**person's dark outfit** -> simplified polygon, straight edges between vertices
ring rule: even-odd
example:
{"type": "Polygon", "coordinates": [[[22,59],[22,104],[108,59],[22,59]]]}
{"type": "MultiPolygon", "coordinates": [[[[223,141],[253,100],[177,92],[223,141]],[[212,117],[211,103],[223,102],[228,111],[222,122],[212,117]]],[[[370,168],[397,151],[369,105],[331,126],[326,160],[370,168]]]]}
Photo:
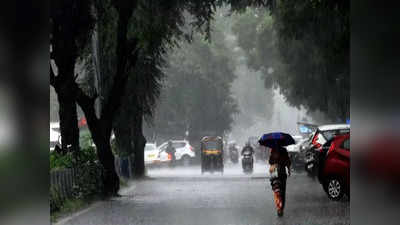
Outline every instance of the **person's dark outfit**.
{"type": "MultiPolygon", "coordinates": [[[[251,152],[252,157],[254,154],[254,149],[249,145],[247,145],[242,149],[241,154],[243,156],[245,152],[251,152]]],[[[245,163],[246,162],[242,160],[242,167],[244,168],[245,163]]],[[[253,167],[252,163],[253,165],[253,161],[255,159],[251,158],[252,160],[251,160],[252,162],[251,164],[253,167]]]]}
{"type": "Polygon", "coordinates": [[[167,147],[166,152],[167,153],[170,155],[171,155],[171,165],[175,165],[174,164],[176,160],[175,153],[176,153],[176,149],[171,145],[167,147]]]}
{"type": "Polygon", "coordinates": [[[253,154],[252,155],[254,154],[254,149],[250,146],[246,146],[242,149],[241,154],[242,155],[245,153],[243,152],[249,151],[253,154]]]}
{"type": "Polygon", "coordinates": [[[288,153],[286,149],[282,147],[278,147],[278,148],[271,149],[269,160],[269,165],[277,164],[277,166],[278,178],[271,179],[271,183],[272,189],[279,188],[280,188],[282,201],[282,208],[283,210],[285,206],[286,186],[287,175],[286,172],[286,167],[290,168],[291,162],[288,153]]]}

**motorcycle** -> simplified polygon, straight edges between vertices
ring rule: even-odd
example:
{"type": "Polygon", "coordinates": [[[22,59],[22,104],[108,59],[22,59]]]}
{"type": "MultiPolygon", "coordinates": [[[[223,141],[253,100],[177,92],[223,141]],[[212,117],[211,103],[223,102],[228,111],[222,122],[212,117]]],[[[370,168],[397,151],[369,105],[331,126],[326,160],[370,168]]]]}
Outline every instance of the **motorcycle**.
{"type": "Polygon", "coordinates": [[[243,172],[247,174],[252,173],[253,171],[253,165],[254,161],[252,152],[248,151],[247,151],[243,153],[242,164],[243,172]]]}
{"type": "Polygon", "coordinates": [[[233,149],[231,149],[229,153],[230,153],[230,158],[231,162],[235,164],[238,163],[239,158],[239,154],[237,149],[235,148],[233,149]]]}

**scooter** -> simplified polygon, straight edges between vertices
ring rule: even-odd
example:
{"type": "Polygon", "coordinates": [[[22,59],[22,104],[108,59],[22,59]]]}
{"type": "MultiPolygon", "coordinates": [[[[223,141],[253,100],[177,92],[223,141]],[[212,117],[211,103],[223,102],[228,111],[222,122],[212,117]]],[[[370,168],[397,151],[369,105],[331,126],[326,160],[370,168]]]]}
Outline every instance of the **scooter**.
{"type": "Polygon", "coordinates": [[[253,154],[249,151],[247,151],[243,153],[242,164],[243,172],[247,174],[249,174],[253,172],[253,162],[254,164],[253,154]]]}

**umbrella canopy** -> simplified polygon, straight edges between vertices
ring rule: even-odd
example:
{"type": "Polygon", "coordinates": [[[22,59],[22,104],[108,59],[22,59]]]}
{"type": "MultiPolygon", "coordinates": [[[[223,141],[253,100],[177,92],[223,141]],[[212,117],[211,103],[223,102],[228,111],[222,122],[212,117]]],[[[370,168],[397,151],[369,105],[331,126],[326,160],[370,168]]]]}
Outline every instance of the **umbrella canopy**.
{"type": "Polygon", "coordinates": [[[275,133],[270,133],[262,135],[262,137],[258,140],[259,144],[267,147],[274,148],[280,146],[286,146],[290,145],[295,144],[295,142],[293,138],[290,134],[279,132],[273,132],[275,133]]]}

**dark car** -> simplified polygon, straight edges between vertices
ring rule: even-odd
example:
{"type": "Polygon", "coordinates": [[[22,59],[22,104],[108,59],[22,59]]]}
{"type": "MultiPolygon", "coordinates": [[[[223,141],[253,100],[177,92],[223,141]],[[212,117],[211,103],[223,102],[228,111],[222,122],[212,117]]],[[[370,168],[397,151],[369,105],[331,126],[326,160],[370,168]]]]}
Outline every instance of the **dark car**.
{"type": "Polygon", "coordinates": [[[332,140],[329,150],[327,152],[323,163],[321,163],[321,168],[319,176],[319,180],[327,194],[330,199],[336,201],[341,199],[344,194],[349,195],[350,187],[350,133],[335,136],[332,140]]]}
{"type": "Polygon", "coordinates": [[[319,163],[321,162],[321,158],[324,159],[326,152],[329,148],[331,146],[331,142],[336,135],[346,134],[350,132],[350,124],[335,124],[333,125],[327,125],[319,126],[313,135],[312,134],[311,142],[304,152],[305,156],[304,155],[305,161],[305,169],[310,175],[314,176],[318,175],[318,171],[320,170],[319,163]]]}

